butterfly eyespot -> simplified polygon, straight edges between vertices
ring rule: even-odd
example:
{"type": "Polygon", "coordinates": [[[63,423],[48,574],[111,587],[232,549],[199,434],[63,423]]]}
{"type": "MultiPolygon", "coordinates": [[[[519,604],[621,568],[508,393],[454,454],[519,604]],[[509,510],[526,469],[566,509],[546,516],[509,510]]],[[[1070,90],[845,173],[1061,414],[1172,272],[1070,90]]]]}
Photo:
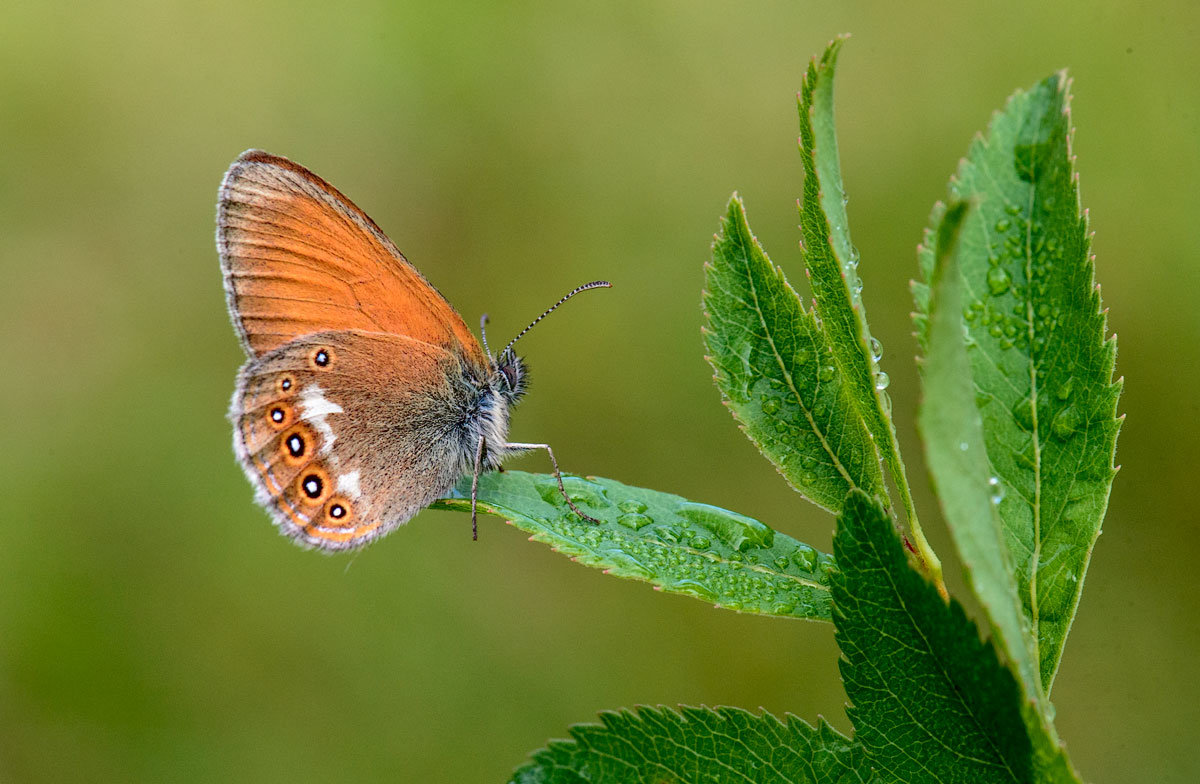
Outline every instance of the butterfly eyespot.
{"type": "Polygon", "coordinates": [[[312,351],[309,356],[309,363],[312,368],[316,370],[325,369],[332,365],[334,358],[333,350],[326,347],[319,347],[312,351]]]}
{"type": "Polygon", "coordinates": [[[295,378],[290,374],[283,374],[276,380],[276,388],[279,394],[284,395],[290,395],[296,384],[295,378]]]}
{"type": "Polygon", "coordinates": [[[300,473],[296,481],[296,486],[303,502],[311,504],[320,504],[328,497],[330,490],[328,476],[321,468],[311,466],[300,473]]]}
{"type": "Polygon", "coordinates": [[[286,463],[294,466],[304,464],[314,450],[315,440],[310,429],[302,424],[298,424],[283,434],[280,443],[280,450],[286,463]]]}
{"type": "Polygon", "coordinates": [[[266,414],[266,419],[270,426],[278,430],[285,428],[293,422],[293,410],[291,406],[283,403],[278,403],[269,407],[266,414]]]}
{"type": "Polygon", "coordinates": [[[324,510],[325,524],[329,526],[347,526],[353,521],[354,517],[353,508],[349,501],[340,496],[334,496],[327,503],[324,510]]]}

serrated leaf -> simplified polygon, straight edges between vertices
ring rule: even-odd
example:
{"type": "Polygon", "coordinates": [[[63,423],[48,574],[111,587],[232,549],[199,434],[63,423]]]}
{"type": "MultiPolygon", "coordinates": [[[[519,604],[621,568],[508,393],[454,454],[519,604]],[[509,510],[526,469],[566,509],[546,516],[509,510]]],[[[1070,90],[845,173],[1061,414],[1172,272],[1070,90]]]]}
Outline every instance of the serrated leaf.
{"type": "Polygon", "coordinates": [[[923,397],[917,422],[925,444],[926,460],[949,528],[966,570],[972,589],[986,611],[998,643],[1019,674],[1025,694],[1045,712],[1046,706],[1028,620],[1024,614],[998,511],[1000,484],[991,476],[964,338],[961,283],[956,256],[959,233],[969,205],[961,202],[948,207],[937,229],[937,257],[931,280],[931,295],[927,333],[927,353],[922,366],[923,397]]]}
{"type": "Polygon", "coordinates": [[[532,761],[515,772],[511,784],[803,784],[864,784],[870,780],[870,771],[860,746],[820,720],[817,729],[789,714],[783,722],[769,714],[755,715],[739,708],[640,708],[635,710],[601,713],[601,725],[578,725],[571,728],[571,740],[555,741],[533,755],[532,761]]]}
{"type": "MultiPolygon", "coordinates": [[[[1003,496],[998,507],[1024,610],[1031,625],[1043,691],[1049,694],[1078,600],[1095,539],[1099,533],[1114,473],[1113,457],[1119,424],[1115,411],[1121,384],[1112,382],[1116,339],[1108,338],[1090,253],[1086,217],[1082,216],[1071,150],[1068,81],[1062,72],[1015,96],[992,120],[987,136],[975,139],[950,186],[952,198],[977,202],[962,229],[958,258],[967,302],[964,306],[971,374],[992,476],[997,476],[1003,496]]],[[[927,353],[929,289],[916,285],[918,337],[927,353]]],[[[926,283],[934,268],[937,236],[929,229],[919,256],[926,283]]],[[[941,219],[936,209],[930,225],[941,219]]]]}
{"type": "MultiPolygon", "coordinates": [[[[731,610],[811,620],[830,620],[829,577],[832,558],[751,518],[710,505],[689,501],[679,496],[631,486],[609,479],[563,475],[564,485],[576,506],[602,523],[596,524],[580,518],[568,509],[553,475],[507,471],[483,474],[479,480],[478,509],[504,517],[539,541],[583,564],[620,577],[643,580],[669,592],[692,596],[731,610]]],[[[434,507],[470,511],[470,476],[459,483],[452,497],[437,502],[434,507]]]]}
{"type": "Polygon", "coordinates": [[[811,311],[807,311],[781,271],[768,258],[750,230],[740,198],[735,193],[714,243],[712,264],[706,265],[705,309],[709,325],[704,334],[717,385],[742,429],[795,489],[822,507],[838,511],[848,489],[859,488],[876,495],[882,492],[883,478],[876,450],[835,365],[826,335],[811,311]]]}
{"type": "MultiPolygon", "coordinates": [[[[816,310],[827,335],[833,356],[851,399],[892,475],[909,518],[916,517],[890,411],[891,405],[878,364],[883,345],[871,336],[861,297],[862,283],[857,271],[858,253],[851,241],[834,121],[834,84],[837,56],[844,39],[832,40],[821,58],[810,61],[799,97],[800,147],[805,172],[804,193],[800,211],[804,260],[812,287],[816,310]]],[[[920,537],[919,523],[915,532],[920,537]]]]}
{"type": "Polygon", "coordinates": [[[884,781],[923,784],[930,781],[982,784],[993,782],[1078,782],[1063,754],[1034,717],[1026,716],[1028,703],[1013,672],[1000,661],[992,644],[980,640],[977,628],[957,601],[944,602],[934,585],[913,570],[884,507],[860,492],[852,491],[839,518],[834,550],[840,567],[833,580],[835,635],[843,655],[840,667],[851,706],[848,710],[858,740],[884,781]]]}

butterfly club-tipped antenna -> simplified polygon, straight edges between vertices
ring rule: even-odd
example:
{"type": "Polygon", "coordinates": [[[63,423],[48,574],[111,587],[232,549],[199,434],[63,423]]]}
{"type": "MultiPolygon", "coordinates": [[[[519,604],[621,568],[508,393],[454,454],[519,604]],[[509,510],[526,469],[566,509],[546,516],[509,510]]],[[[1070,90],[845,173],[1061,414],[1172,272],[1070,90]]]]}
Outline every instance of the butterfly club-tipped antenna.
{"type": "Polygon", "coordinates": [[[513,345],[541,321],[574,296],[585,291],[598,288],[611,288],[611,282],[600,280],[590,282],[577,287],[569,292],[535,319],[505,346],[498,356],[503,356],[511,350],[513,345]]]}

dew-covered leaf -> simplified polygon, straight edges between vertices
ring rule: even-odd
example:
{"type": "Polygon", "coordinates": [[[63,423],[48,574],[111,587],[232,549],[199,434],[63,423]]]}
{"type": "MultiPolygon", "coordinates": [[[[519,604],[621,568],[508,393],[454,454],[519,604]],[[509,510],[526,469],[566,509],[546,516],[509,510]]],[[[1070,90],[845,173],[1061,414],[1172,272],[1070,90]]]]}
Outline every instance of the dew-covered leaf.
{"type": "Polygon", "coordinates": [[[844,505],[835,538],[835,555],[840,566],[833,578],[835,636],[843,655],[840,666],[847,694],[853,705],[847,709],[860,742],[883,781],[922,784],[929,782],[958,782],[975,784],[1026,782],[1079,784],[1065,756],[1032,713],[1013,672],[1001,662],[991,642],[981,640],[977,629],[957,601],[945,601],[934,586],[912,568],[888,515],[879,503],[854,490],[844,505]]]}
{"type": "Polygon", "coordinates": [[[742,429],[792,486],[814,503],[836,512],[850,488],[859,488],[876,495],[883,491],[883,477],[876,450],[837,367],[825,332],[751,234],[740,198],[735,193],[713,246],[713,261],[706,266],[705,310],[708,318],[705,338],[717,385],[742,429]]]}
{"type": "Polygon", "coordinates": [[[867,784],[871,774],[860,746],[820,720],[816,729],[791,714],[782,721],[769,714],[755,715],[739,708],[641,708],[601,714],[599,725],[578,725],[570,728],[571,740],[551,741],[546,748],[533,753],[531,761],[514,773],[510,784],[837,784],[867,784]]]}
{"type": "MultiPolygon", "coordinates": [[[[1025,614],[1030,622],[1043,691],[1049,693],[1078,600],[1094,542],[1099,534],[1114,474],[1113,457],[1119,422],[1115,412],[1121,384],[1112,381],[1116,347],[1106,330],[1072,156],[1068,82],[1062,72],[1015,96],[993,119],[986,137],[976,137],[950,185],[951,198],[976,203],[961,230],[958,259],[963,285],[968,358],[991,474],[998,478],[999,516],[1025,614]]],[[[919,254],[925,283],[914,286],[918,335],[925,353],[929,353],[929,282],[935,266],[937,236],[930,228],[919,254]]],[[[943,206],[932,217],[931,226],[941,221],[943,206]]]]}
{"type": "MultiPolygon", "coordinates": [[[[509,471],[483,474],[479,479],[478,509],[503,517],[539,541],[583,564],[620,577],[643,580],[666,591],[692,596],[725,608],[754,613],[826,621],[830,618],[829,581],[832,558],[747,516],[670,494],[626,485],[609,479],[563,475],[564,484],[576,507],[602,522],[596,524],[576,516],[566,505],[553,475],[509,471]]],[[[437,502],[434,507],[470,511],[470,480],[469,476],[458,485],[451,497],[437,502]]]]}
{"type": "Polygon", "coordinates": [[[908,483],[891,416],[891,402],[887,393],[888,375],[878,367],[883,350],[882,343],[871,335],[861,297],[862,283],[857,271],[859,254],[851,243],[834,121],[834,81],[837,58],[843,39],[832,40],[821,58],[810,61],[799,97],[800,146],[805,174],[803,198],[800,211],[804,261],[812,288],[816,311],[827,336],[834,360],[850,398],[869,431],[894,480],[910,518],[914,513],[908,483]]]}
{"type": "Polygon", "coordinates": [[[923,395],[918,422],[925,446],[926,460],[949,528],[967,572],[972,589],[986,611],[998,643],[1018,673],[1027,696],[1046,709],[1029,623],[1024,613],[997,508],[1002,487],[990,471],[964,337],[962,311],[962,285],[956,258],[958,236],[969,205],[960,202],[947,209],[937,229],[937,258],[932,277],[927,336],[927,354],[922,364],[923,395]]]}

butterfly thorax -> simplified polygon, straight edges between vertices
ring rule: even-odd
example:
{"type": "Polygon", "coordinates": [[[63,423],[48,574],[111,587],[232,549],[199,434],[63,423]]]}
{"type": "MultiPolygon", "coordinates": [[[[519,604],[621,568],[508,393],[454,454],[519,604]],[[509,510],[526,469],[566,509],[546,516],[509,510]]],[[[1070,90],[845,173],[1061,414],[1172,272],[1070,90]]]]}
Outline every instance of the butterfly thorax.
{"type": "Polygon", "coordinates": [[[464,427],[467,432],[466,443],[473,447],[482,439],[484,443],[484,462],[487,468],[497,468],[510,451],[506,449],[510,413],[511,409],[526,392],[527,378],[524,362],[511,351],[506,351],[497,359],[489,358],[489,368],[486,380],[478,386],[478,396],[463,422],[464,427]]]}

